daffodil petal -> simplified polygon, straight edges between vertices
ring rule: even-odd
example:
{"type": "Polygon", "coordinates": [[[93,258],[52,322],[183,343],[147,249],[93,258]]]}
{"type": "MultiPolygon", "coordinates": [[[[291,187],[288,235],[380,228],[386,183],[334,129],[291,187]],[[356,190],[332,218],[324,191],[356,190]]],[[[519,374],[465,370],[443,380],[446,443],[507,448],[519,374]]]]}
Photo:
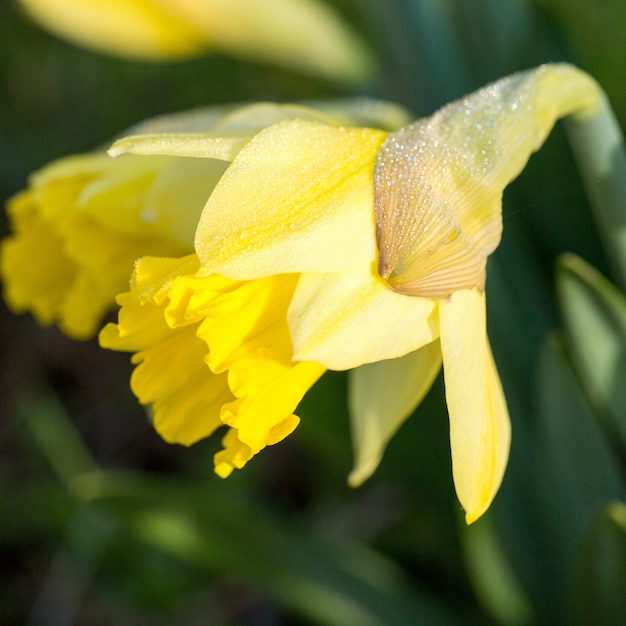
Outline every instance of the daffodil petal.
{"type": "Polygon", "coordinates": [[[199,217],[208,197],[228,166],[226,162],[213,159],[173,159],[172,164],[163,170],[149,190],[140,214],[144,227],[149,226],[154,230],[177,241],[186,246],[193,240],[199,217]]]}
{"type": "Polygon", "coordinates": [[[363,97],[355,98],[346,98],[335,100],[316,100],[303,102],[304,105],[309,106],[328,115],[340,125],[353,126],[359,126],[382,129],[388,131],[394,131],[413,122],[413,116],[408,110],[397,104],[387,101],[363,97]]]}
{"type": "Polygon", "coordinates": [[[133,355],[132,362],[138,364],[131,377],[131,388],[141,403],[151,407],[154,427],[166,442],[190,445],[210,435],[222,425],[220,415],[223,404],[232,400],[233,396],[229,389],[226,374],[215,375],[210,372],[203,361],[207,351],[206,345],[196,337],[194,325],[173,331],[168,339],[157,345],[149,347],[133,355]]]}
{"type": "Polygon", "coordinates": [[[224,423],[237,433],[228,437],[227,449],[216,457],[216,472],[224,477],[266,446],[276,443],[293,431],[300,419],[293,413],[302,397],[326,370],[321,364],[293,362],[291,344],[286,320],[287,308],[298,278],[294,275],[275,276],[256,281],[236,281],[216,275],[197,276],[198,261],[195,255],[179,259],[145,257],[137,261],[132,277],[130,293],[119,296],[118,303],[122,305],[117,324],[110,324],[99,334],[102,347],[137,352],[132,359],[137,365],[131,380],[131,386],[141,402],[153,406],[154,426],[166,440],[187,444],[207,435],[224,423]],[[169,364],[176,370],[170,373],[169,364]]]}
{"type": "MultiPolygon", "coordinates": [[[[78,167],[80,160],[101,163],[101,169],[90,182],[75,175],[66,181],[52,180],[48,183],[49,187],[44,192],[64,182],[76,185],[78,181],[83,182],[83,186],[75,200],[76,211],[90,216],[95,223],[104,225],[112,231],[125,235],[145,236],[150,227],[149,223],[142,219],[142,214],[145,207],[145,197],[153,183],[176,160],[170,157],[156,156],[141,158],[133,156],[126,156],[116,162],[106,154],[95,153],[76,157],[76,163],[78,167]]],[[[68,207],[64,206],[66,213],[68,207]]]]}
{"type": "Polygon", "coordinates": [[[444,107],[430,117],[391,134],[383,146],[376,164],[375,185],[375,205],[378,243],[380,251],[379,272],[397,291],[410,295],[445,299],[458,289],[484,288],[486,259],[499,244],[502,228],[502,196],[505,186],[520,173],[531,154],[541,146],[557,119],[570,114],[590,111],[599,101],[599,91],[595,82],[587,75],[568,65],[555,65],[517,74],[501,80],[444,107]]]}
{"type": "MultiPolygon", "coordinates": [[[[126,136],[165,133],[201,133],[211,131],[224,117],[232,112],[242,108],[242,104],[229,104],[208,106],[158,115],[144,120],[130,127],[123,132],[119,133],[118,138],[126,136]]],[[[244,104],[243,108],[248,107],[244,104]]]]}
{"type": "Polygon", "coordinates": [[[314,361],[334,370],[349,369],[367,363],[399,357],[418,349],[437,338],[436,305],[432,300],[404,296],[390,290],[384,282],[374,274],[374,269],[370,264],[370,268],[358,272],[304,275],[300,277],[288,313],[288,322],[294,350],[294,359],[304,361],[314,361]]]}
{"type": "Polygon", "coordinates": [[[281,104],[269,102],[259,102],[238,107],[221,118],[214,128],[214,132],[226,136],[234,134],[240,135],[245,133],[252,135],[267,127],[282,121],[290,119],[315,120],[332,125],[337,125],[333,117],[326,113],[321,109],[314,106],[307,106],[300,104],[281,104]]]}
{"type": "Polygon", "coordinates": [[[435,340],[418,350],[396,359],[386,360],[361,366],[351,371],[349,377],[348,397],[350,410],[352,442],[355,456],[353,469],[349,476],[348,481],[351,486],[358,486],[368,479],[378,466],[382,458],[386,446],[399,428],[415,409],[427,393],[441,368],[442,357],[439,342],[435,340]]]}
{"type": "Polygon", "coordinates": [[[212,136],[202,133],[158,133],[124,137],[118,140],[109,148],[108,153],[113,157],[127,153],[141,155],[165,155],[183,157],[195,157],[216,159],[231,162],[249,140],[251,136],[235,137],[212,136]]]}
{"type": "Polygon", "coordinates": [[[7,205],[7,210],[16,230],[23,234],[7,237],[1,242],[0,273],[2,277],[3,296],[7,304],[14,312],[19,313],[31,310],[40,324],[47,325],[56,321],[59,309],[76,278],[76,269],[70,258],[64,252],[62,239],[40,218],[36,207],[27,193],[23,192],[14,197],[7,205]],[[33,263],[33,254],[43,255],[47,263],[33,263]]]}
{"type": "Polygon", "coordinates": [[[195,310],[201,311],[205,316],[197,331],[198,337],[205,341],[209,349],[205,361],[214,373],[228,372],[228,384],[236,399],[222,408],[221,421],[237,430],[239,441],[249,447],[253,454],[284,437],[294,429],[299,420],[293,414],[302,397],[326,369],[317,363],[293,363],[291,342],[286,322],[287,308],[298,277],[287,275],[240,283],[215,276],[197,280],[204,281],[211,293],[207,298],[200,298],[195,301],[170,289],[172,313],[183,312],[188,316],[195,310]],[[177,305],[177,300],[182,300],[183,306],[177,305]],[[218,289],[210,289],[214,283],[218,289]]]}
{"type": "Polygon", "coordinates": [[[119,313],[118,324],[109,324],[100,332],[99,341],[103,348],[135,352],[131,360],[136,366],[131,378],[131,388],[142,404],[149,406],[155,428],[167,442],[189,445],[209,435],[222,425],[220,414],[223,404],[232,401],[234,397],[228,386],[226,374],[213,374],[204,362],[208,349],[205,343],[197,337],[198,323],[175,328],[170,327],[164,314],[169,301],[164,294],[178,277],[184,277],[198,265],[194,255],[181,259],[143,258],[138,264],[132,278],[131,291],[118,297],[118,302],[122,307],[119,313]]]}
{"type": "Polygon", "coordinates": [[[334,127],[312,121],[289,120],[274,125],[260,132],[242,150],[217,185],[206,206],[199,222],[195,243],[204,271],[242,280],[284,273],[339,271],[356,267],[374,261],[376,254],[373,219],[373,192],[372,171],[377,152],[385,136],[384,132],[370,129],[334,127]]]}
{"type": "Polygon", "coordinates": [[[330,100],[309,100],[294,104],[259,102],[247,104],[230,104],[196,108],[191,110],[159,115],[140,122],[119,135],[119,138],[126,136],[165,133],[207,133],[231,135],[244,135],[244,131],[257,132],[266,127],[287,119],[306,119],[317,120],[331,125],[362,126],[387,130],[395,130],[410,123],[412,118],[408,110],[394,103],[365,97],[355,97],[330,100]]]}
{"type": "Polygon", "coordinates": [[[449,412],[453,475],[458,497],[466,513],[467,524],[475,521],[486,511],[500,486],[508,458],[510,439],[510,422],[506,403],[486,334],[485,294],[474,290],[462,290],[454,293],[450,301],[441,303],[439,307],[441,342],[447,403],[449,412]]]}

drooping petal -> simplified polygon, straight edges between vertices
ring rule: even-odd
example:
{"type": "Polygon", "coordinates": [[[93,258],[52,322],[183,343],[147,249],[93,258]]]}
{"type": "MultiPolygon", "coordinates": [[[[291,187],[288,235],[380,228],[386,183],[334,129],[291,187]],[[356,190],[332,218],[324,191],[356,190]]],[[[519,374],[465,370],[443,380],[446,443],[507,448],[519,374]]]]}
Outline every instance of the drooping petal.
{"type": "Polygon", "coordinates": [[[449,302],[441,302],[439,308],[441,349],[443,357],[444,376],[449,417],[453,475],[458,497],[466,513],[466,521],[471,524],[486,511],[500,486],[508,458],[510,439],[510,422],[505,399],[486,334],[485,294],[474,289],[455,292],[449,302]]]}
{"type": "Polygon", "coordinates": [[[380,251],[379,272],[396,291],[410,295],[445,299],[457,289],[484,288],[486,258],[499,244],[502,227],[501,196],[506,185],[519,174],[533,151],[538,149],[558,118],[577,112],[585,112],[598,101],[598,87],[590,77],[571,66],[555,64],[505,78],[441,109],[432,116],[390,135],[381,149],[375,172],[375,206],[378,242],[380,251]]]}
{"type": "Polygon", "coordinates": [[[399,358],[381,361],[361,366],[350,372],[348,392],[350,410],[352,442],[355,460],[348,481],[351,486],[358,486],[368,479],[378,466],[387,444],[425,396],[441,368],[442,357],[439,341],[434,341],[417,350],[399,358]]]}
{"type": "Polygon", "coordinates": [[[349,369],[367,363],[398,357],[414,351],[437,338],[438,332],[434,302],[420,298],[410,298],[394,292],[376,275],[374,265],[355,272],[304,275],[300,278],[289,309],[288,322],[293,343],[295,359],[320,363],[333,370],[349,369]]]}
{"type": "Polygon", "coordinates": [[[370,129],[339,128],[304,120],[289,120],[269,127],[253,138],[240,153],[217,185],[202,214],[196,235],[196,250],[205,271],[242,280],[284,273],[339,271],[356,267],[374,260],[376,253],[373,225],[373,194],[372,171],[375,158],[386,133],[370,129]]]}

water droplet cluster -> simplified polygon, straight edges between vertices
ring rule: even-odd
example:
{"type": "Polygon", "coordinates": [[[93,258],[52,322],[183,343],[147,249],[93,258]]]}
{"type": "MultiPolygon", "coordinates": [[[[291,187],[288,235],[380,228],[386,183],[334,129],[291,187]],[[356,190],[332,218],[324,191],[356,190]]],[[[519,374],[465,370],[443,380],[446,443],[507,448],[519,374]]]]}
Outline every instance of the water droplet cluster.
{"type": "Polygon", "coordinates": [[[379,252],[379,273],[395,290],[408,295],[445,299],[458,289],[475,287],[484,289],[486,258],[499,244],[501,232],[501,198],[504,187],[520,170],[532,150],[531,141],[534,136],[534,98],[540,70],[503,79],[441,109],[432,116],[391,134],[381,148],[374,171],[376,227],[379,252]]]}

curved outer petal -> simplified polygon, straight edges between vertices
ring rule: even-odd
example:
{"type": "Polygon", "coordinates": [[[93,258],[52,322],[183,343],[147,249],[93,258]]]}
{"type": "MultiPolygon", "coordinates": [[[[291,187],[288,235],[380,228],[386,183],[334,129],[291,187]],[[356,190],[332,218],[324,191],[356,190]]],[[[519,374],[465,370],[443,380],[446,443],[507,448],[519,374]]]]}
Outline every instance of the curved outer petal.
{"type": "Polygon", "coordinates": [[[458,289],[484,288],[486,259],[499,244],[502,227],[502,193],[507,184],[519,174],[533,151],[539,148],[557,119],[572,113],[582,113],[594,107],[599,101],[599,88],[590,77],[571,66],[555,65],[517,74],[499,81],[444,107],[428,118],[390,135],[382,148],[376,165],[375,182],[375,203],[377,234],[380,252],[379,272],[397,291],[410,295],[443,299],[458,289]]]}
{"type": "Polygon", "coordinates": [[[150,0],[20,0],[32,18],[55,34],[76,44],[107,53],[144,60],[160,60],[192,56],[201,52],[208,47],[205,34],[173,7],[169,9],[161,3],[150,0]]]}
{"type": "Polygon", "coordinates": [[[378,466],[382,458],[385,447],[400,427],[416,408],[430,388],[441,368],[442,357],[439,342],[435,340],[418,350],[396,359],[386,360],[361,366],[350,372],[348,387],[352,438],[355,459],[353,469],[349,476],[348,481],[351,486],[358,486],[368,479],[378,466]]]}
{"type": "Polygon", "coordinates": [[[284,273],[341,271],[362,266],[374,260],[376,255],[373,218],[373,192],[372,171],[377,152],[386,134],[373,129],[339,128],[304,120],[290,120],[273,125],[256,135],[243,149],[221,179],[206,205],[197,229],[195,244],[204,271],[242,280],[284,273]]]}
{"type": "Polygon", "coordinates": [[[440,324],[440,338],[443,360],[446,395],[450,421],[450,434],[454,482],[459,500],[466,512],[466,523],[474,522],[486,511],[500,486],[508,459],[510,440],[510,423],[506,403],[486,334],[485,294],[474,290],[461,290],[453,294],[450,302],[441,303],[439,308],[440,324]]]}
{"type": "Polygon", "coordinates": [[[288,323],[293,345],[295,360],[314,361],[334,370],[349,369],[363,364],[402,356],[421,347],[437,338],[437,327],[434,302],[426,299],[407,297],[390,290],[384,282],[374,274],[374,266],[369,269],[344,273],[301,275],[288,312],[288,323]]]}

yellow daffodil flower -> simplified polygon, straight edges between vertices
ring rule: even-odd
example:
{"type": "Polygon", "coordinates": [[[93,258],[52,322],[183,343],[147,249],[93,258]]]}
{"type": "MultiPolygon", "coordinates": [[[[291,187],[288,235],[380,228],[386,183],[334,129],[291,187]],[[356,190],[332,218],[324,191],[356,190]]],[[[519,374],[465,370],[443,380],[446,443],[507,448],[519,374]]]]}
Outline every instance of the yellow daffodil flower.
{"type": "MultiPolygon", "coordinates": [[[[308,117],[329,120],[328,115],[315,109],[286,105],[256,104],[239,107],[218,107],[149,120],[133,130],[145,133],[176,131],[193,145],[193,133],[201,132],[205,145],[214,142],[213,158],[204,159],[157,155],[147,156],[126,155],[114,160],[103,151],[67,157],[45,167],[31,177],[30,186],[8,202],[8,212],[14,233],[2,242],[0,264],[5,299],[14,312],[31,311],[42,325],[58,324],[65,333],[76,339],[89,338],[97,332],[104,314],[114,306],[116,295],[128,288],[128,279],[135,260],[144,255],[179,256],[193,251],[193,239],[198,220],[207,198],[228,165],[227,160],[262,128],[283,119],[308,117]]],[[[367,119],[385,120],[395,128],[406,120],[398,107],[367,101],[355,101],[323,106],[340,121],[367,119]]]]}
{"type": "MultiPolygon", "coordinates": [[[[290,119],[271,124],[238,149],[203,210],[195,236],[195,253],[180,259],[145,257],[136,264],[129,292],[119,296],[119,321],[104,328],[99,338],[103,347],[134,352],[131,386],[141,402],[151,407],[155,427],[167,441],[188,445],[227,425],[224,448],[215,458],[216,473],[225,477],[265,447],[283,439],[299,422],[294,413],[301,398],[326,369],[352,370],[350,392],[355,460],[350,482],[357,486],[374,471],[391,436],[421,400],[443,364],[449,418],[454,483],[469,524],[486,511],[500,486],[509,453],[510,418],[486,334],[485,294],[486,260],[501,240],[503,192],[562,115],[591,115],[598,101],[598,87],[588,76],[566,64],[513,75],[443,108],[430,117],[390,134],[373,128],[336,126],[317,119],[290,119]]],[[[223,148],[211,138],[158,135],[127,138],[113,146],[113,152],[182,153],[206,157],[223,148]]]]}
{"type": "Polygon", "coordinates": [[[363,45],[330,7],[316,0],[187,0],[19,0],[33,19],[53,33],[71,42],[97,51],[138,60],[164,61],[192,57],[214,50],[253,60],[297,68],[303,71],[342,80],[362,80],[370,74],[373,66],[372,58],[363,45]]]}

